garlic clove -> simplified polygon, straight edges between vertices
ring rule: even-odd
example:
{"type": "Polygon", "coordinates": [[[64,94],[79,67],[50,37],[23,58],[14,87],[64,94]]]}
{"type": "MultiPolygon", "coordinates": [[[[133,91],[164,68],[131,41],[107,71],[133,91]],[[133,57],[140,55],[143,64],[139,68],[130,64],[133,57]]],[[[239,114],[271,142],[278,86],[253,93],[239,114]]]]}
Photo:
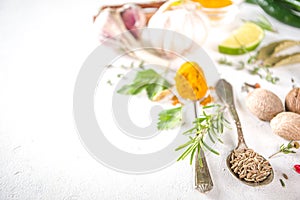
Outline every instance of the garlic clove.
{"type": "Polygon", "coordinates": [[[140,7],[133,4],[125,4],[119,11],[121,16],[124,24],[128,31],[129,30],[132,34],[137,40],[140,36],[140,34],[138,29],[143,28],[146,26],[146,18],[145,14],[141,8],[140,7]]]}
{"type": "Polygon", "coordinates": [[[94,27],[95,27],[98,34],[98,38],[100,42],[102,42],[106,39],[108,38],[112,38],[117,35],[121,34],[122,32],[126,31],[126,29],[121,18],[118,13],[115,9],[107,8],[103,10],[99,13],[99,14],[95,19],[94,23],[94,27]]]}
{"type": "Polygon", "coordinates": [[[112,8],[106,8],[100,11],[96,17],[95,15],[94,21],[94,25],[96,28],[96,30],[99,34],[99,41],[103,41],[108,38],[112,38],[116,36],[129,30],[133,37],[129,40],[138,39],[139,37],[139,33],[138,29],[145,27],[146,23],[146,18],[144,13],[141,8],[133,4],[127,4],[122,7],[118,9],[112,8]]]}

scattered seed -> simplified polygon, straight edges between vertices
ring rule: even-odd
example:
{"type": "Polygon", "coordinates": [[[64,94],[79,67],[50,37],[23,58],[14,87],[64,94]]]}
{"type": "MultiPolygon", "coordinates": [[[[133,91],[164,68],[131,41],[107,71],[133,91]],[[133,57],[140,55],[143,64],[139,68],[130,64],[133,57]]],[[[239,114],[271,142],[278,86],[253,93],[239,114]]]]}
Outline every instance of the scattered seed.
{"type": "Polygon", "coordinates": [[[285,187],[285,184],[283,180],[281,179],[279,179],[282,187],[285,187]]]}
{"type": "Polygon", "coordinates": [[[284,173],[281,175],[287,180],[288,180],[288,176],[284,173]]]}
{"type": "Polygon", "coordinates": [[[264,160],[264,158],[260,155],[255,152],[251,149],[242,149],[238,150],[234,150],[231,156],[230,155],[231,161],[230,159],[231,169],[232,169],[234,173],[236,173],[239,178],[251,182],[260,182],[266,179],[271,173],[272,168],[269,162],[264,160]]]}
{"type": "Polygon", "coordinates": [[[252,173],[248,173],[246,177],[247,177],[248,180],[253,174],[252,173]]]}

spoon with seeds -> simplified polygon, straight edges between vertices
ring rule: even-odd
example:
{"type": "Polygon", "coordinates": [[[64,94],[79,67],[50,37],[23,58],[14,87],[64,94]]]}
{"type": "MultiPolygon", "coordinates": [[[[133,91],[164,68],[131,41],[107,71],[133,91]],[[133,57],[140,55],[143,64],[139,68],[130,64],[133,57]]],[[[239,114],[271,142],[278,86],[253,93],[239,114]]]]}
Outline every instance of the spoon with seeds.
{"type": "Polygon", "coordinates": [[[226,162],[229,169],[232,174],[241,181],[245,184],[252,186],[260,186],[268,184],[272,181],[274,177],[274,173],[272,168],[269,162],[262,156],[253,151],[253,150],[248,148],[246,144],[243,136],[241,124],[236,110],[233,98],[233,92],[231,84],[225,80],[221,78],[218,82],[216,86],[216,92],[220,99],[225,103],[229,110],[231,115],[235,122],[237,130],[238,138],[238,143],[237,147],[233,150],[227,158],[226,162]]]}

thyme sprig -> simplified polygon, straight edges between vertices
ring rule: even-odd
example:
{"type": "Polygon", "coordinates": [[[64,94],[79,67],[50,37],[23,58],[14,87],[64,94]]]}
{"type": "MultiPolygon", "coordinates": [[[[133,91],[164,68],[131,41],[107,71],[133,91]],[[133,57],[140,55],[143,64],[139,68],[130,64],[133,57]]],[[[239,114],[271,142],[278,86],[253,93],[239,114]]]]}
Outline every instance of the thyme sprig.
{"type": "Polygon", "coordinates": [[[280,80],[279,77],[273,75],[273,73],[268,66],[266,66],[259,64],[255,64],[255,56],[251,55],[253,56],[250,56],[246,63],[243,61],[239,61],[238,63],[234,63],[231,61],[229,61],[226,57],[218,59],[218,63],[222,65],[231,66],[235,67],[236,70],[247,70],[250,74],[259,76],[260,78],[265,80],[273,84],[275,84],[280,80]]]}
{"type": "Polygon", "coordinates": [[[269,159],[280,153],[288,154],[292,153],[296,153],[297,152],[293,150],[298,149],[299,149],[299,143],[295,141],[291,141],[285,146],[283,143],[280,147],[279,151],[275,153],[270,156],[269,155],[269,159]]]}
{"type": "Polygon", "coordinates": [[[176,151],[186,149],[176,161],[183,160],[190,155],[190,164],[192,164],[194,156],[196,152],[199,154],[198,157],[201,168],[203,165],[200,154],[200,149],[206,149],[219,156],[219,152],[214,149],[205,142],[205,136],[207,135],[212,143],[216,143],[216,139],[223,144],[223,142],[218,135],[224,132],[224,127],[230,128],[229,123],[224,117],[224,113],[225,107],[218,104],[212,104],[214,105],[204,106],[201,115],[194,120],[193,124],[194,126],[190,129],[181,134],[188,136],[189,140],[185,143],[176,148],[176,151]],[[208,109],[214,109],[214,112],[208,113],[208,109]]]}

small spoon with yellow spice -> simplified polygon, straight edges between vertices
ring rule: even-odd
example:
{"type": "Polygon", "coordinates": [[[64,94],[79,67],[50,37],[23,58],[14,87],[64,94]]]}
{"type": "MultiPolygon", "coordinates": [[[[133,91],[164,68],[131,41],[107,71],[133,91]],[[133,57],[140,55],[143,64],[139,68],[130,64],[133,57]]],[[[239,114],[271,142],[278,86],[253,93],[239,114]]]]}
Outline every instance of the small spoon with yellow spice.
{"type": "MultiPolygon", "coordinates": [[[[180,68],[177,72],[175,78],[176,84],[176,88],[180,96],[185,99],[193,101],[194,103],[195,118],[199,117],[198,116],[197,109],[197,102],[200,102],[202,104],[205,102],[209,102],[211,99],[209,95],[208,88],[203,70],[199,66],[196,62],[185,62],[180,68]]],[[[213,187],[213,183],[211,177],[204,153],[202,148],[200,148],[200,153],[196,151],[195,162],[195,188],[202,193],[210,191],[213,187]],[[202,166],[199,164],[202,163],[202,166]]]]}

